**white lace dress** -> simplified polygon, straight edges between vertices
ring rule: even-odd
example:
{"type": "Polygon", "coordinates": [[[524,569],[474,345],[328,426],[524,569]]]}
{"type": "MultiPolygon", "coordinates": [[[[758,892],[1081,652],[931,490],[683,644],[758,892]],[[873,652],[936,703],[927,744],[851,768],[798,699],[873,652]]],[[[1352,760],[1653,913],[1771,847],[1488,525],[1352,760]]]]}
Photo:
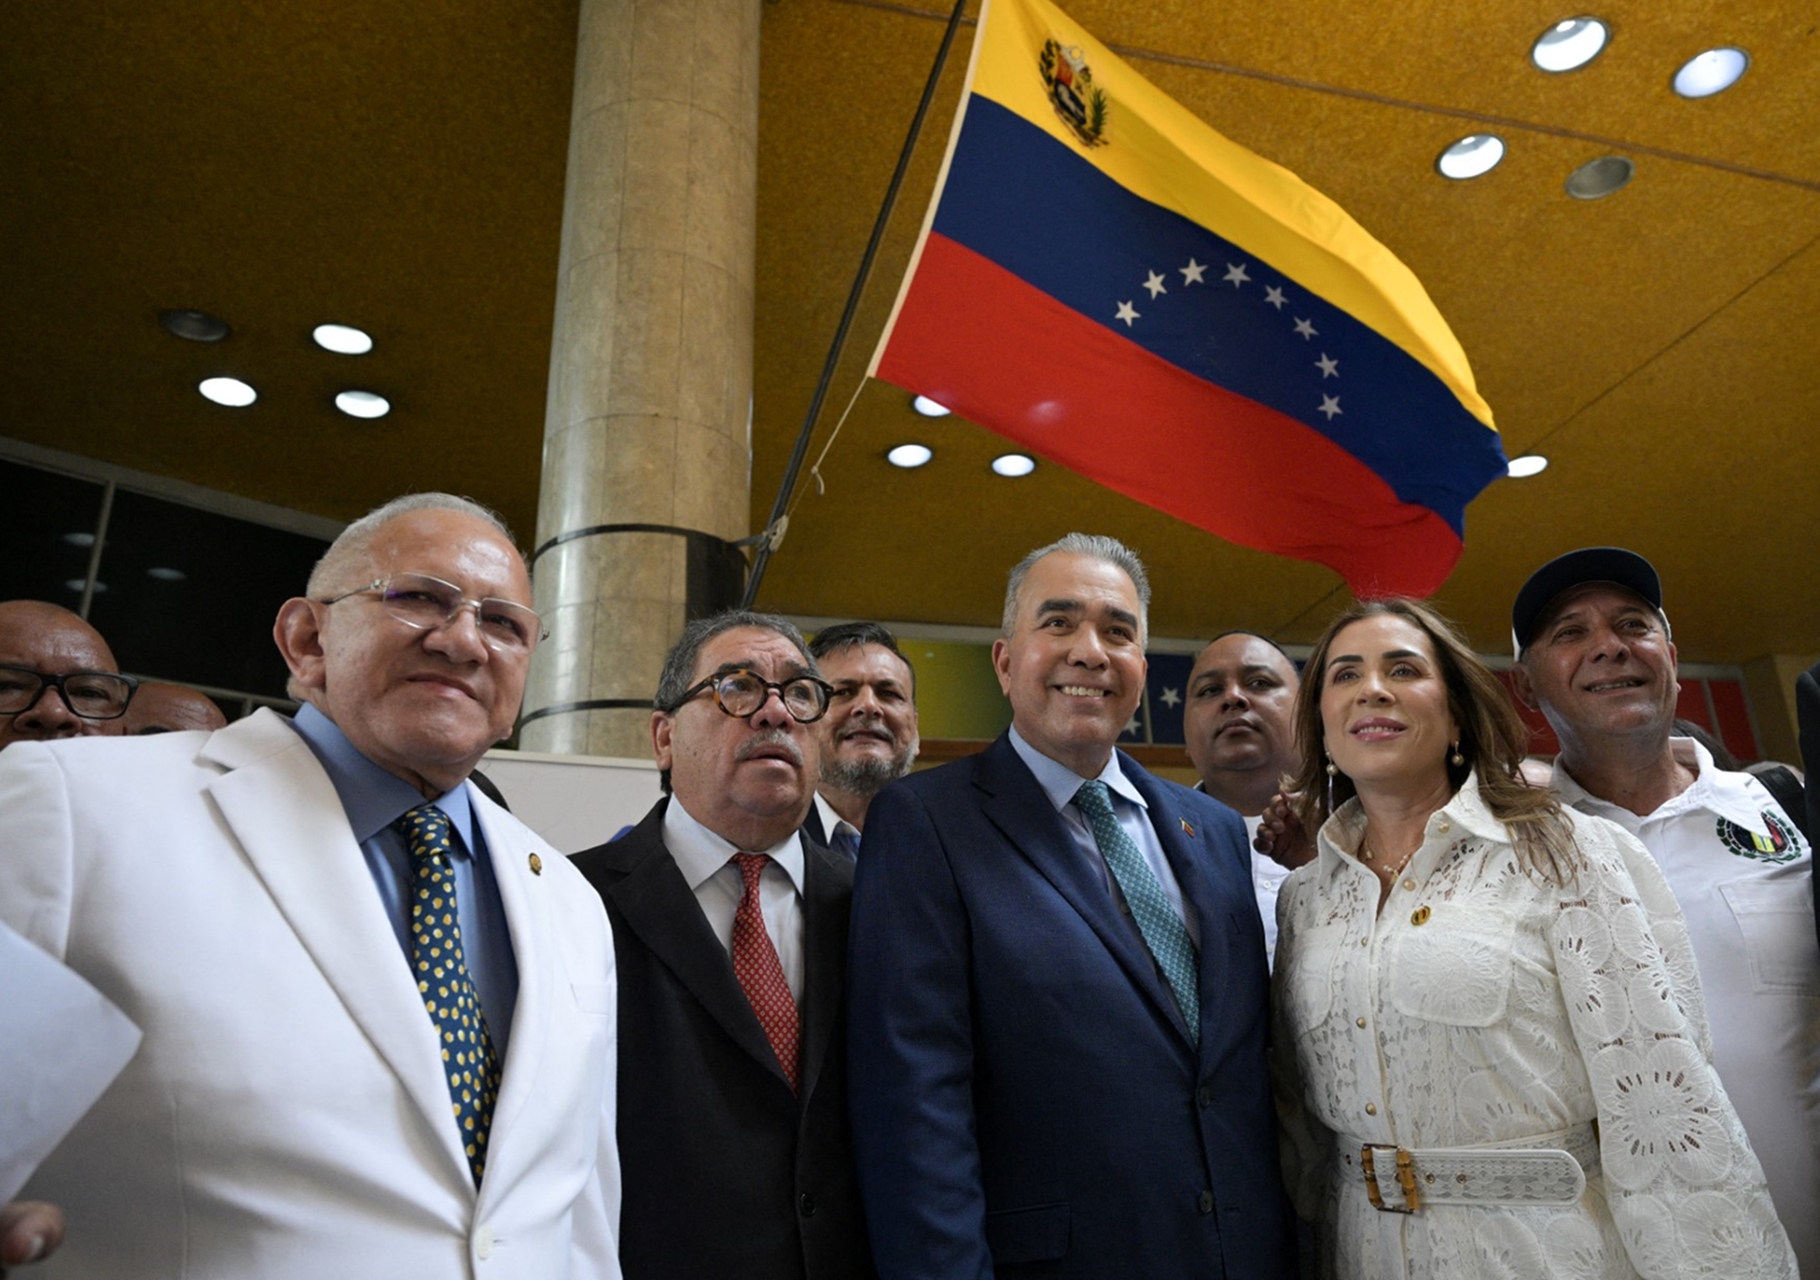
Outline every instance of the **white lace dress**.
{"type": "MultiPolygon", "coordinates": [[[[1714,1071],[1694,962],[1675,899],[1643,847],[1614,824],[1569,812],[1585,867],[1565,890],[1520,870],[1506,832],[1469,782],[1428,824],[1425,839],[1377,912],[1378,878],[1353,856],[1364,815],[1353,800],[1320,831],[1318,858],[1292,875],[1279,896],[1273,1067],[1284,1124],[1285,1172],[1300,1215],[1315,1222],[1322,1276],[1353,1280],[1472,1280],[1476,1278],[1795,1277],[1795,1262],[1745,1135],[1714,1071]],[[1413,1216],[1372,1208],[1357,1163],[1362,1142],[1417,1148],[1563,1145],[1523,1139],[1569,1131],[1597,1118],[1600,1154],[1577,1205],[1426,1204],[1413,1216]]],[[[1376,1161],[1388,1203],[1400,1203],[1388,1151],[1376,1161]]]]}

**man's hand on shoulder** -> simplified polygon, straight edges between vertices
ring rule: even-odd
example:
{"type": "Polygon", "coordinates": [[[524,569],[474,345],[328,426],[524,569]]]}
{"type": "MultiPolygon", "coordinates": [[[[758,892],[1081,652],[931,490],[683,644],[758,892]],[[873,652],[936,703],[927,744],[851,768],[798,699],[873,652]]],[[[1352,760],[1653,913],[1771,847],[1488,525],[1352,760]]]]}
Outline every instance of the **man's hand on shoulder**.
{"type": "Polygon", "coordinates": [[[65,1225],[62,1209],[49,1203],[34,1201],[13,1201],[0,1210],[0,1276],[6,1275],[6,1268],[39,1261],[51,1255],[63,1241],[65,1225]]]}

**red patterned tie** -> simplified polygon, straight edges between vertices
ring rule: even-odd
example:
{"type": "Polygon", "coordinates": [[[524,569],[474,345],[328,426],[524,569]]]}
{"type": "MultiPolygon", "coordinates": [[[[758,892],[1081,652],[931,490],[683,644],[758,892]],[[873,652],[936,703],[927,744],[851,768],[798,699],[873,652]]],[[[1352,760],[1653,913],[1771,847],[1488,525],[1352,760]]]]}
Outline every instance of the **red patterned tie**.
{"type": "Polygon", "coordinates": [[[770,857],[761,853],[740,852],[733,859],[742,877],[744,890],[734,918],[732,941],[732,961],[735,974],[749,1001],[793,1091],[798,1087],[798,1010],[764,921],[759,896],[760,879],[770,857]]]}

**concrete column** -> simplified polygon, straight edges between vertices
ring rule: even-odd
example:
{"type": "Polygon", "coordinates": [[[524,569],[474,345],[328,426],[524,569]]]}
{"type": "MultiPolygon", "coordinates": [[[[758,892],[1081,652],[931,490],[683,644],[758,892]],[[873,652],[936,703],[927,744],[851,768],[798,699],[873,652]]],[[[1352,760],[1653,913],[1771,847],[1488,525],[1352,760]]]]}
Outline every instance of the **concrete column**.
{"type": "Polygon", "coordinates": [[[526,750],[648,758],[650,702],[664,655],[688,618],[738,602],[744,557],[730,544],[748,534],[760,0],[582,0],[534,568],[536,605],[552,632],[532,663],[520,740],[526,750]]]}

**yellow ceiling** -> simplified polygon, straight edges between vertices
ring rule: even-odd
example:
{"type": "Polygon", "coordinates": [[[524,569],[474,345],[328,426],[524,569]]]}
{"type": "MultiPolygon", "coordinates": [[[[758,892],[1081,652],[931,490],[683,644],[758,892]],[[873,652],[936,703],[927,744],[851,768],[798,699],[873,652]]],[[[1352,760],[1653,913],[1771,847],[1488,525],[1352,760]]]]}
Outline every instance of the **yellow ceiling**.
{"type": "MultiPolygon", "coordinates": [[[[577,12],[574,0],[495,0],[490,5],[91,1],[0,7],[0,205],[7,312],[0,434],[320,515],[347,518],[408,487],[467,491],[501,508],[527,536],[534,524],[577,12]],[[174,340],[153,323],[161,307],[202,308],[232,322],[234,339],[216,348],[174,340]],[[354,361],[315,350],[307,332],[325,318],[357,323],[378,335],[376,352],[354,361]],[[251,410],[218,409],[193,390],[211,372],[243,375],[263,393],[251,410]],[[344,418],[328,402],[350,382],[388,395],[396,412],[375,424],[344,418]]],[[[1819,542],[1820,286],[1820,39],[1808,6],[1760,3],[1748,15],[1696,0],[1599,4],[1614,33],[1608,51],[1583,71],[1547,77],[1526,61],[1531,40],[1570,9],[1443,0],[1291,6],[1254,0],[1071,0],[1069,13],[1220,131],[1295,171],[1336,200],[1416,271],[1463,343],[1512,455],[1538,449],[1554,464],[1538,479],[1500,481],[1468,509],[1466,555],[1437,600],[1489,651],[1503,647],[1509,598],[1529,568],[1565,548],[1614,540],[1644,550],[1662,569],[1684,659],[1725,662],[1820,650],[1820,577],[1803,567],[1819,542]],[[1667,82],[1681,60],[1716,42],[1747,47],[1754,63],[1737,87],[1702,103],[1676,99],[1667,82]],[[1435,177],[1433,157],[1459,135],[1493,129],[1510,143],[1505,164],[1469,184],[1435,177]],[[1636,180],[1608,200],[1580,203],[1561,191],[1570,170],[1604,153],[1632,158],[1636,180]]],[[[867,385],[823,466],[824,493],[808,479],[759,603],[794,614],[992,625],[1006,567],[1028,548],[1075,527],[1118,534],[1145,554],[1157,586],[1153,632],[1186,638],[1240,625],[1307,642],[1344,595],[1330,570],[1234,547],[1048,465],[1021,482],[988,473],[999,439],[967,422],[916,419],[896,388],[867,385]],[[936,446],[937,462],[912,473],[888,467],[883,450],[910,437],[936,446]]],[[[946,17],[941,0],[774,0],[763,5],[752,528],[764,522],[946,17]]],[[[959,91],[970,27],[956,50],[823,415],[812,461],[859,381],[911,248],[959,91]]],[[[1254,475],[1207,475],[1208,486],[1246,486],[1254,475]]]]}

